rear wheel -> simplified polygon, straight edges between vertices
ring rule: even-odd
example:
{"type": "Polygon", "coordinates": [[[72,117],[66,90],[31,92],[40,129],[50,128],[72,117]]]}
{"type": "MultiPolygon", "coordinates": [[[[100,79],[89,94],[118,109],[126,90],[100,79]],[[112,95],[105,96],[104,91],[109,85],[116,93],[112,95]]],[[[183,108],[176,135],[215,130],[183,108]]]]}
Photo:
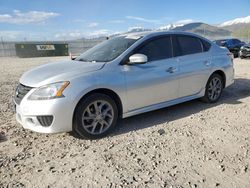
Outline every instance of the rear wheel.
{"type": "Polygon", "coordinates": [[[82,100],[77,106],[75,112],[73,126],[73,130],[76,134],[82,138],[86,138],[95,139],[100,138],[107,135],[114,127],[116,124],[118,116],[118,112],[117,107],[113,99],[108,96],[104,94],[102,94],[96,93],[89,96],[82,100]]]}
{"type": "Polygon", "coordinates": [[[206,89],[204,97],[201,99],[205,102],[210,103],[214,103],[218,101],[221,95],[223,88],[223,78],[218,74],[213,74],[209,79],[206,86],[206,89]]]}

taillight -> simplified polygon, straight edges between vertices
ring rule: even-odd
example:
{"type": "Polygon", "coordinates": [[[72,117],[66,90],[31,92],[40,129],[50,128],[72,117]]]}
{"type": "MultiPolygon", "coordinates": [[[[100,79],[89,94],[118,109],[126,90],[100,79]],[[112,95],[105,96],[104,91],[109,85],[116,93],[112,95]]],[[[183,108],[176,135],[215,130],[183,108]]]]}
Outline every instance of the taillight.
{"type": "Polygon", "coordinates": [[[233,63],[234,55],[232,53],[228,52],[227,54],[230,58],[231,60],[232,65],[233,63]]]}

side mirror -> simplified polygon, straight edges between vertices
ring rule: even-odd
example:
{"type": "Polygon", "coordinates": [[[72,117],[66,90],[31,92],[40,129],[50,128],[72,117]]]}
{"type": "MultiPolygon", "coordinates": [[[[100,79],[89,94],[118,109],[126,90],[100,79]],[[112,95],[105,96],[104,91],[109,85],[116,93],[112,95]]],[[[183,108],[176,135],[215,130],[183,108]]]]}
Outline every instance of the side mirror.
{"type": "Polygon", "coordinates": [[[147,56],[143,54],[135,54],[129,57],[129,60],[128,64],[143,64],[147,62],[148,60],[147,56]]]}
{"type": "Polygon", "coordinates": [[[71,60],[75,60],[76,59],[76,55],[75,57],[71,54],[73,53],[69,53],[70,58],[71,60]]]}

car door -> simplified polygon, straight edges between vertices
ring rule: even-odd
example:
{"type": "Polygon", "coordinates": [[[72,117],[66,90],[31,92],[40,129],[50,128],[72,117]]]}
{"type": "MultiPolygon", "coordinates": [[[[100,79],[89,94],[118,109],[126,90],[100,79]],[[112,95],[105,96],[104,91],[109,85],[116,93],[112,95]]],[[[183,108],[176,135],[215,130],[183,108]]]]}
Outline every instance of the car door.
{"type": "Polygon", "coordinates": [[[174,44],[174,52],[176,57],[179,62],[180,85],[179,93],[179,97],[183,97],[190,96],[200,93],[205,87],[210,73],[211,73],[211,62],[210,57],[208,51],[210,47],[209,43],[198,38],[193,36],[185,35],[177,35],[173,38],[174,44]]]}
{"type": "Polygon", "coordinates": [[[172,41],[170,36],[159,37],[150,39],[142,44],[138,49],[134,51],[134,54],[145,54],[148,58],[148,62],[144,64],[124,65],[125,76],[126,78],[127,96],[128,106],[130,111],[144,107],[160,103],[167,101],[172,100],[178,97],[179,81],[177,76],[178,70],[178,64],[173,57],[172,41]]]}

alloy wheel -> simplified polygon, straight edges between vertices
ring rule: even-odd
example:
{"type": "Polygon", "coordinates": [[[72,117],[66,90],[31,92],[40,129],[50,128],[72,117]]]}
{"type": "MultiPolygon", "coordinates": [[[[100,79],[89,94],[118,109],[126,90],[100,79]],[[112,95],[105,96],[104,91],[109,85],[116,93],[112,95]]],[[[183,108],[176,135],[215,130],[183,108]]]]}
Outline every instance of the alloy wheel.
{"type": "Polygon", "coordinates": [[[211,101],[215,101],[219,98],[222,91],[222,83],[221,79],[217,78],[219,77],[214,77],[210,82],[208,88],[208,96],[211,101]]]}
{"type": "Polygon", "coordinates": [[[97,135],[100,134],[104,133],[112,124],[114,117],[114,110],[111,104],[108,102],[104,100],[98,100],[91,103],[84,109],[82,117],[82,125],[83,127],[88,133],[97,135]]]}

